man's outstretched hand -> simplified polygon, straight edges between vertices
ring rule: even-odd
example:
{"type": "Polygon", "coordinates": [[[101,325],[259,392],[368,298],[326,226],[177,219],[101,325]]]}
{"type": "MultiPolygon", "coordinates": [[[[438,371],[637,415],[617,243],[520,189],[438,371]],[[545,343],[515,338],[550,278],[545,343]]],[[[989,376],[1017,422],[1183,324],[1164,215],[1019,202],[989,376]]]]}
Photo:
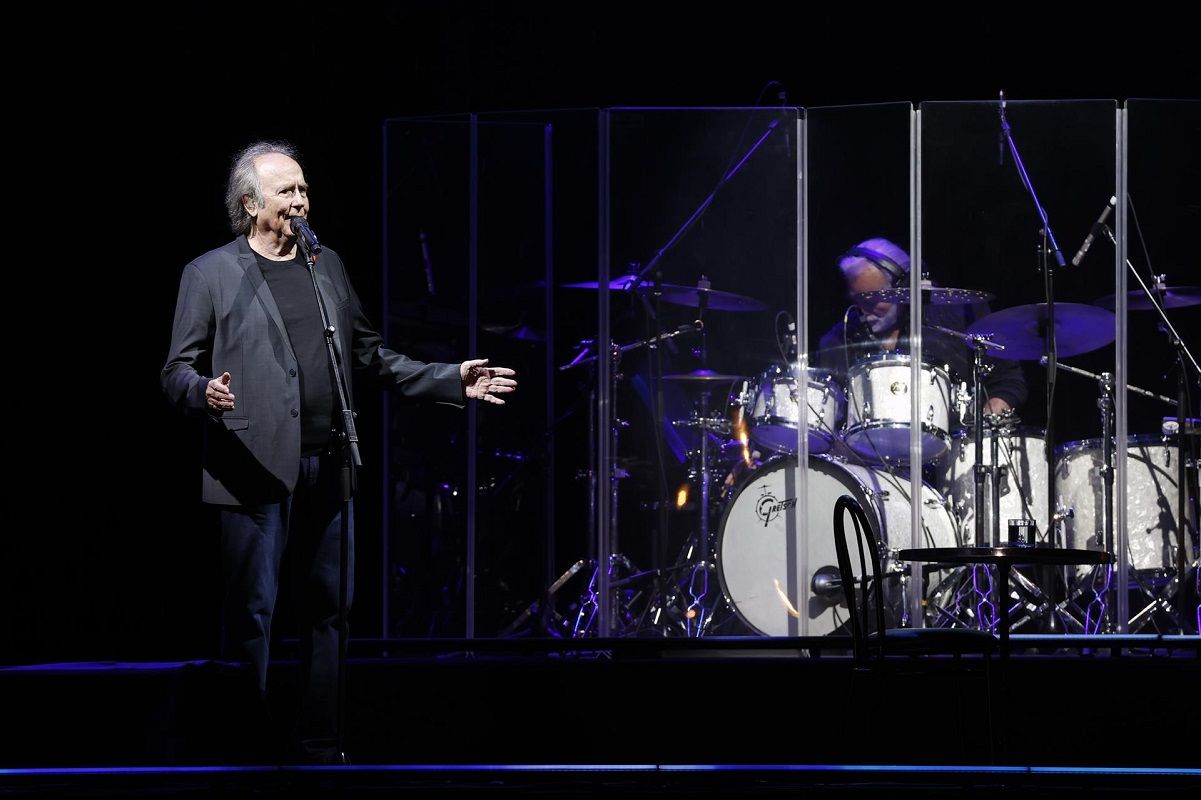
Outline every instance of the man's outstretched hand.
{"type": "Polygon", "coordinates": [[[505,401],[496,395],[515,391],[518,382],[509,377],[516,374],[513,369],[501,367],[488,367],[488,359],[476,359],[463,362],[460,366],[460,372],[465,398],[476,399],[504,406],[505,401]]]}

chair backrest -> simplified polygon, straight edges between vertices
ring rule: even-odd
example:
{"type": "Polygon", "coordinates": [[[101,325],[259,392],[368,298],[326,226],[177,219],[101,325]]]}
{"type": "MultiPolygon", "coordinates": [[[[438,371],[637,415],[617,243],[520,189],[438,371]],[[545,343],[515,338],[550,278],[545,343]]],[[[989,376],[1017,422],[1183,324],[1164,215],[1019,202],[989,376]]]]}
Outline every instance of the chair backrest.
{"type": "Polygon", "coordinates": [[[859,502],[849,495],[842,495],[835,504],[834,514],[835,545],[842,586],[848,608],[855,659],[861,661],[868,657],[868,644],[871,618],[875,618],[877,635],[875,639],[877,657],[883,658],[885,624],[884,617],[881,557],[877,539],[866,514],[859,502]],[[849,511],[855,532],[860,571],[853,570],[845,529],[845,513],[849,511]],[[857,598],[856,582],[862,587],[862,601],[857,598]]]}

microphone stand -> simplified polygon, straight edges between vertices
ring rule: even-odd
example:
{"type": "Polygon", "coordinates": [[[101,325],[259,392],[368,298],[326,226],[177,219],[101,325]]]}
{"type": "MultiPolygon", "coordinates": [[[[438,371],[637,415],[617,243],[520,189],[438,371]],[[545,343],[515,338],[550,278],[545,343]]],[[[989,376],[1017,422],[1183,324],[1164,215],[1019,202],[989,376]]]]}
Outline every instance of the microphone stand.
{"type": "MultiPolygon", "coordinates": [[[[1039,269],[1043,272],[1047,307],[1047,324],[1045,336],[1047,363],[1046,423],[1045,452],[1049,477],[1055,474],[1054,455],[1055,449],[1053,411],[1057,361],[1056,350],[1054,310],[1054,286],[1053,273],[1047,262],[1047,255],[1053,255],[1059,268],[1063,268],[1066,262],[1049,224],[1047,213],[1038,198],[1012,136],[1002,99],[1000,114],[1002,135],[1007,143],[1021,182],[1030,195],[1042,225],[1040,232],[1040,258],[1039,269]]],[[[1054,479],[1049,479],[1047,488],[1048,520],[1051,530],[1047,530],[1047,543],[1050,548],[1055,546],[1057,526],[1055,484],[1054,479]]]]}
{"type": "Polygon", "coordinates": [[[297,236],[297,241],[305,257],[306,268],[311,278],[323,329],[328,360],[338,395],[342,425],[336,436],[340,461],[339,489],[342,506],[339,564],[337,691],[335,720],[337,757],[340,763],[345,763],[345,710],[346,660],[348,641],[348,572],[351,505],[356,486],[357,470],[362,464],[353,412],[350,406],[348,386],[337,355],[334,339],[336,330],[330,321],[315,273],[315,266],[319,249],[309,247],[303,236],[297,236]]]}
{"type": "Polygon", "coordinates": [[[646,275],[656,268],[663,257],[669,253],[704,214],[715,198],[717,194],[739,171],[780,124],[780,119],[773,119],[768,124],[766,129],[747,151],[740,160],[723,175],[713,190],[703,201],[670,239],[647,263],[625,289],[629,291],[641,285],[646,275]]]}

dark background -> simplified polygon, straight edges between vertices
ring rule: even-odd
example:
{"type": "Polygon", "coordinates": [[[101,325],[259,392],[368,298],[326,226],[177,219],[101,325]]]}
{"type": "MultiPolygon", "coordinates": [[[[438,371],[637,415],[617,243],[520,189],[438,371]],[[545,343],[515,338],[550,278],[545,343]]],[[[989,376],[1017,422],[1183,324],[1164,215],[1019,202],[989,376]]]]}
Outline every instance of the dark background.
{"type": "MultiPolygon", "coordinates": [[[[35,147],[12,154],[11,166],[33,242],[21,254],[33,266],[31,287],[13,287],[13,315],[34,314],[38,323],[10,378],[32,415],[12,419],[10,518],[5,537],[5,604],[15,623],[0,660],[189,658],[213,655],[217,636],[215,551],[199,506],[197,430],[166,405],[158,388],[180,268],[192,258],[228,240],[221,200],[230,154],[254,138],[287,137],[302,150],[322,240],[341,252],[373,317],[381,316],[381,135],[383,119],[401,116],[560,107],[756,105],[768,81],[780,81],[794,106],[993,98],[1000,88],[1012,99],[1196,97],[1197,69],[1183,21],[1137,8],[1114,20],[1010,5],[927,16],[895,5],[871,14],[865,8],[777,3],[709,7],[682,3],[412,3],[350,9],[264,9],[191,3],[126,19],[77,20],[70,36],[55,28],[35,32],[55,42],[63,77],[44,78],[45,59],[31,58],[13,72],[29,108],[20,129],[35,147]]],[[[361,534],[360,601],[356,634],[377,635],[379,623],[372,548],[361,534]]],[[[1058,233],[1069,258],[1103,200],[1066,212],[1058,233]]],[[[1157,265],[1176,284],[1201,284],[1194,250],[1170,263],[1160,254],[1157,265]]],[[[359,502],[361,531],[378,524],[379,486],[368,480],[359,502]]],[[[383,460],[378,439],[368,436],[365,457],[375,465],[383,460]]],[[[378,425],[378,402],[363,402],[364,426],[378,425]]],[[[1197,219],[1196,197],[1185,211],[1197,219]]]]}

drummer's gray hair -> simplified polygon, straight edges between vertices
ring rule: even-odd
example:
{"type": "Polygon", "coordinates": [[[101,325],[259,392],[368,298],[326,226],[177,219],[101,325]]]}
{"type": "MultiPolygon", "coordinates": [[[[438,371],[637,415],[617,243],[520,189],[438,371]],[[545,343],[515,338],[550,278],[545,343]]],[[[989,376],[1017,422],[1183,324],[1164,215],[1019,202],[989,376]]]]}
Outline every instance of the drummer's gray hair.
{"type": "MultiPolygon", "coordinates": [[[[881,254],[903,269],[907,274],[910,270],[911,260],[909,254],[897,244],[885,238],[872,238],[863,241],[854,246],[851,250],[862,249],[881,254]]],[[[890,285],[895,285],[896,281],[888,270],[882,268],[869,259],[859,255],[852,255],[848,253],[843,255],[838,262],[839,267],[847,279],[852,279],[867,268],[882,269],[890,279],[890,285]]]]}

